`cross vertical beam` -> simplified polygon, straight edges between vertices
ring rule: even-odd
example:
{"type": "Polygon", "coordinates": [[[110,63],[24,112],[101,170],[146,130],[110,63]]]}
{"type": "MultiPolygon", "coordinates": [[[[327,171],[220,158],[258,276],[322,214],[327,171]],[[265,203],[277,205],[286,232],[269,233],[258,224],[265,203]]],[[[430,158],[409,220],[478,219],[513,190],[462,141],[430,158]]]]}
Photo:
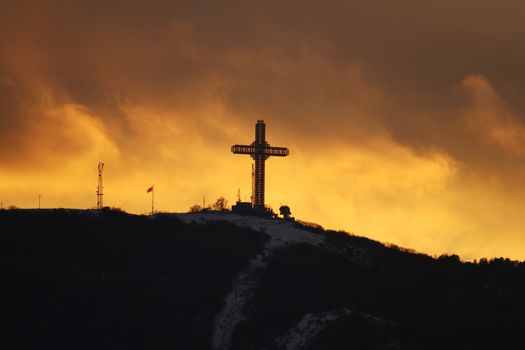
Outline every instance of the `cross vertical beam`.
{"type": "Polygon", "coordinates": [[[253,157],[255,161],[255,177],[254,181],[255,189],[255,197],[252,204],[255,207],[264,208],[264,201],[265,197],[264,193],[265,187],[265,157],[262,155],[254,155],[253,157]]]}
{"type": "MultiPolygon", "coordinates": [[[[264,208],[264,204],[265,174],[265,160],[268,158],[261,152],[257,152],[251,155],[255,162],[255,177],[254,181],[255,191],[255,197],[252,203],[253,206],[257,208],[264,208]]],[[[257,149],[265,148],[266,144],[266,128],[265,124],[263,120],[258,120],[255,129],[255,140],[254,144],[257,149]]]]}
{"type": "Polygon", "coordinates": [[[282,147],[271,147],[266,141],[266,126],[263,120],[258,120],[255,126],[255,141],[248,145],[233,145],[231,149],[233,154],[243,154],[250,155],[254,161],[255,165],[254,184],[254,194],[252,200],[252,204],[254,208],[264,210],[265,204],[265,161],[271,156],[276,156],[283,157],[289,155],[289,149],[282,147]]]}

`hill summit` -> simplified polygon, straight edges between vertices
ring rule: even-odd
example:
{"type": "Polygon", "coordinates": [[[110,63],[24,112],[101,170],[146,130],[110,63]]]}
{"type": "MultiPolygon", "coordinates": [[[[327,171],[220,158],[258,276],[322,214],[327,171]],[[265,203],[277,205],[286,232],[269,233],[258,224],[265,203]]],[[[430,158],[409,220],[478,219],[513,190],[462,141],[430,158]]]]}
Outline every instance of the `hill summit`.
{"type": "Polygon", "coordinates": [[[0,339],[1,348],[108,349],[133,348],[218,349],[521,349],[525,317],[525,264],[504,259],[466,263],[453,256],[430,257],[342,232],[329,231],[299,223],[214,212],[141,216],[111,211],[58,210],[0,210],[0,270],[2,274],[1,304],[4,335],[0,339]]]}

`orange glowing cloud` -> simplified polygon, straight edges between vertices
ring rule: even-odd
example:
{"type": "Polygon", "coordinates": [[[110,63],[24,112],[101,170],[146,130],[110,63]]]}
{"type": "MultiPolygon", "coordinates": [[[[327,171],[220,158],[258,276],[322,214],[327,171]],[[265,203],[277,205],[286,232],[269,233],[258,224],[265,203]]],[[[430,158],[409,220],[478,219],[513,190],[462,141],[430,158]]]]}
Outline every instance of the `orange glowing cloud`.
{"type": "Polygon", "coordinates": [[[256,119],[267,121],[269,144],[290,147],[290,157],[267,161],[267,202],[274,208],[287,203],[295,217],[434,254],[456,253],[467,259],[501,255],[524,260],[525,243],[521,215],[525,208],[525,117],[522,38],[525,30],[522,23],[523,4],[510,1],[504,7],[477,1],[458,2],[444,1],[432,6],[413,1],[379,4],[335,0],[323,3],[303,1],[300,8],[289,2],[265,2],[191,3],[148,1],[113,3],[103,1],[47,2],[26,1],[1,5],[0,60],[0,199],[4,206],[35,207],[40,193],[43,207],[92,207],[96,204],[97,161],[105,161],[105,203],[137,214],[151,210],[146,189],[154,183],[157,210],[186,211],[191,205],[225,196],[232,204],[240,187],[242,196],[248,199],[251,188],[250,159],[231,154],[230,145],[251,142],[256,119]]]}

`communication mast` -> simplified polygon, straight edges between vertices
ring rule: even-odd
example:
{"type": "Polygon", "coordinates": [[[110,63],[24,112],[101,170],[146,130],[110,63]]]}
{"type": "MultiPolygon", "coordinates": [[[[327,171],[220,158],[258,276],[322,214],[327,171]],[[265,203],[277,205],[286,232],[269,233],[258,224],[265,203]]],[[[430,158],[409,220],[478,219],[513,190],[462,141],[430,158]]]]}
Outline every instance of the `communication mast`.
{"type": "Polygon", "coordinates": [[[99,161],[98,166],[98,178],[97,197],[97,209],[102,209],[103,207],[103,171],[104,163],[99,161]]]}

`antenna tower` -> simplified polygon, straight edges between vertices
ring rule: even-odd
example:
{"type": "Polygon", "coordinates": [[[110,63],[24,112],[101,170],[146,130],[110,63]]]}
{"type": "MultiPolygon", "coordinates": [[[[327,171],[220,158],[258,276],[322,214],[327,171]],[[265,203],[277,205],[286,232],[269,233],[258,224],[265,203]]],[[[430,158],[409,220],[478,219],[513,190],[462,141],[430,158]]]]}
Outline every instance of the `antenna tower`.
{"type": "Polygon", "coordinates": [[[98,178],[97,197],[97,209],[102,209],[103,207],[103,171],[104,163],[99,161],[98,166],[98,178]]]}

